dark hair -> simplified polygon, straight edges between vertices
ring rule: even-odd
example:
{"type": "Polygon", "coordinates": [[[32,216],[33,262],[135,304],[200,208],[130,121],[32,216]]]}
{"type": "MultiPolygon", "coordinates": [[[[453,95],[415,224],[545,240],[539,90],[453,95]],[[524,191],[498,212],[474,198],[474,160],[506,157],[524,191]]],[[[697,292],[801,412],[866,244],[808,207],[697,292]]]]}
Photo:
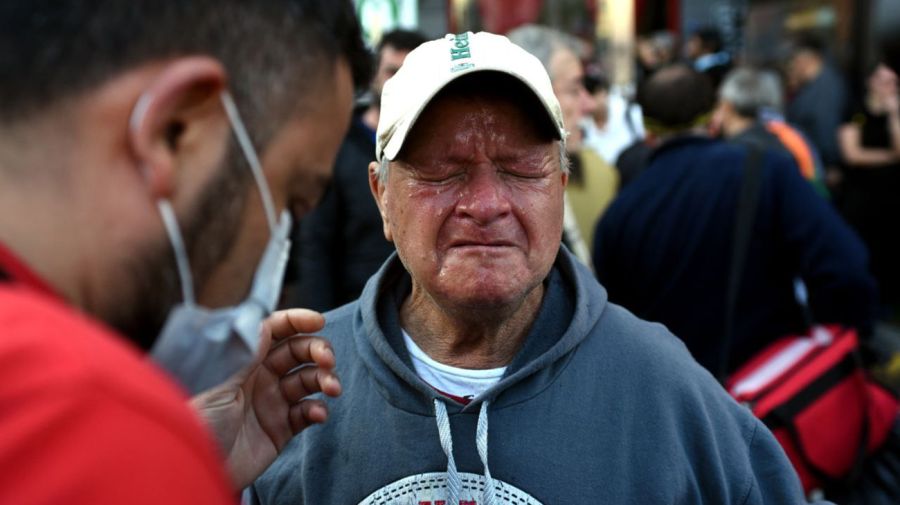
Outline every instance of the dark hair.
{"type": "Polygon", "coordinates": [[[703,48],[711,53],[715,53],[721,51],[723,47],[723,40],[720,31],[713,27],[703,27],[696,30],[692,35],[698,38],[703,48]]]}
{"type": "Polygon", "coordinates": [[[683,64],[676,64],[661,68],[639,87],[637,100],[642,108],[645,118],[663,127],[673,130],[689,129],[704,115],[711,111],[715,102],[714,90],[708,77],[683,64]]]}
{"type": "Polygon", "coordinates": [[[384,34],[378,44],[376,50],[376,54],[379,58],[382,51],[385,47],[389,47],[403,51],[411,51],[428,40],[424,35],[417,31],[402,29],[395,29],[384,34]]]}
{"type": "Polygon", "coordinates": [[[610,83],[606,76],[598,72],[590,72],[585,74],[583,82],[584,86],[588,92],[588,93],[593,94],[598,90],[609,91],[610,87],[610,83]]]}
{"type": "Polygon", "coordinates": [[[810,52],[819,56],[824,56],[825,52],[825,44],[820,38],[810,34],[804,34],[796,37],[792,42],[792,49],[791,54],[795,55],[800,52],[810,52]]]}
{"type": "Polygon", "coordinates": [[[92,0],[70,1],[36,0],[4,0],[0,5],[0,94],[4,102],[0,111],[0,122],[11,123],[42,111],[62,101],[99,85],[124,71],[152,61],[188,54],[208,54],[223,63],[229,76],[229,87],[256,137],[265,137],[278,126],[272,116],[286,113],[282,104],[296,102],[296,97],[308,85],[310,74],[325,77],[339,58],[346,58],[357,86],[366,85],[372,68],[350,0],[92,0]]]}

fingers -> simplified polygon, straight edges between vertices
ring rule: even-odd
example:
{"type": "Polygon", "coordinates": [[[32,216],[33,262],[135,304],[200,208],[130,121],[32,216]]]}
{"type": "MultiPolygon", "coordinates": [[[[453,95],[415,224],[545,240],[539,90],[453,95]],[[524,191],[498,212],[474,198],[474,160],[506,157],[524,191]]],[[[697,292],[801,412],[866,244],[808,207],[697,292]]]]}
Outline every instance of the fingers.
{"type": "Polygon", "coordinates": [[[289,402],[295,402],[317,392],[322,392],[327,395],[333,397],[340,395],[342,387],[338,378],[332,371],[313,366],[307,366],[280,379],[280,388],[285,399],[289,402]]]}
{"type": "Polygon", "coordinates": [[[279,345],[269,351],[265,361],[266,367],[279,377],[304,364],[313,363],[319,367],[329,370],[335,366],[335,357],[329,342],[323,338],[308,336],[299,336],[286,339],[279,345]]]}
{"type": "Polygon", "coordinates": [[[295,434],[313,424],[322,423],[326,421],[328,417],[328,410],[323,401],[311,399],[305,400],[297,404],[292,406],[289,412],[289,417],[291,428],[295,434]]]}
{"type": "Polygon", "coordinates": [[[263,323],[271,333],[273,340],[277,340],[292,336],[301,333],[312,333],[320,331],[325,326],[325,319],[320,313],[307,309],[297,308],[295,309],[289,309],[275,312],[268,318],[263,323]]]}

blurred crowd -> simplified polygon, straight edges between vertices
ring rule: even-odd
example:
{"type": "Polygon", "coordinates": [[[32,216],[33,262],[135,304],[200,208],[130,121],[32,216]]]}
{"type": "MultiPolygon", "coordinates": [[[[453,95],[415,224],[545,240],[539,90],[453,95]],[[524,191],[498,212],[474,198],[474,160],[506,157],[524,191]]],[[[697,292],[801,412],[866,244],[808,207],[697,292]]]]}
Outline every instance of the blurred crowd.
{"type": "MultiPolygon", "coordinates": [[[[873,65],[860,97],[849,93],[854,88],[832,62],[821,40],[804,36],[788,41],[784,60],[768,67],[747,66],[724,48],[722,36],[715,28],[699,28],[682,41],[667,31],[638,37],[635,52],[635,86],[615,86],[596,53],[579,38],[548,27],[527,24],[509,32],[510,39],[537,57],[548,71],[569,132],[566,146],[572,175],[566,191],[565,244],[596,273],[614,300],[648,318],[669,323],[658,310],[677,311],[678,304],[645,312],[607,277],[611,271],[634,280],[637,271],[650,271],[650,265],[634,263],[634,249],[629,264],[608,264],[608,257],[624,248],[621,234],[603,243],[596,231],[613,226],[614,218],[637,234],[640,248],[659,247],[648,236],[680,235],[675,222],[659,230],[633,223],[634,215],[615,218],[604,214],[610,204],[638,192],[628,188],[641,178],[655,196],[675,206],[662,181],[645,174],[652,165],[670,165],[662,155],[678,145],[701,140],[711,148],[722,145],[759,146],[785,166],[790,166],[819,198],[807,208],[798,207],[804,195],[783,195],[801,217],[826,216],[823,230],[840,230],[840,236],[831,237],[821,229],[803,238],[788,235],[804,221],[788,219],[778,226],[783,236],[768,236],[760,247],[772,248],[773,261],[760,266],[759,275],[776,278],[778,296],[758,300],[773,315],[761,328],[739,320],[740,332],[770,335],[759,342],[812,321],[848,323],[866,333],[897,324],[900,307],[900,242],[891,225],[900,213],[900,200],[894,197],[900,186],[900,111],[896,73],[884,64],[873,65]],[[794,252],[784,248],[789,237],[794,252]]],[[[381,220],[371,199],[364,167],[374,145],[381,88],[411,50],[425,39],[414,31],[398,30],[386,34],[376,48],[377,73],[367,93],[362,95],[335,167],[335,179],[319,207],[295,229],[295,252],[288,275],[285,305],[330,310],[356,298],[367,280],[394,249],[383,237],[381,220]]],[[[700,173],[697,181],[710,198],[721,197],[733,204],[737,190],[714,187],[708,174],[700,173]]],[[[715,273],[706,295],[721,298],[727,281],[727,254],[719,254],[723,270],[715,273]]],[[[729,225],[724,207],[715,214],[726,228],[693,230],[696,236],[722,234],[729,225]]],[[[680,314],[710,334],[719,329],[700,316],[680,314]]],[[[706,163],[705,150],[687,158],[694,165],[706,163]]],[[[651,200],[644,194],[635,205],[645,209],[651,200]]],[[[662,267],[671,276],[670,266],[679,262],[671,257],[662,267]]],[[[670,290],[666,296],[677,298],[686,293],[670,290]]],[[[721,243],[709,250],[727,253],[721,243]]],[[[722,163],[742,164],[738,156],[722,163]]],[[[698,219],[683,209],[687,221],[698,219]]]]}

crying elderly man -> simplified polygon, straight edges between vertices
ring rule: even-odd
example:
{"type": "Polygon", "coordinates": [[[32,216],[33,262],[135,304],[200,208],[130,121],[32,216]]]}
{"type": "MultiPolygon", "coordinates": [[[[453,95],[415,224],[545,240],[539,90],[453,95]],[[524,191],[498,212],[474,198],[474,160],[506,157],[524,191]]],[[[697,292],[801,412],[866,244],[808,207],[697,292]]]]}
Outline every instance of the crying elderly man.
{"type": "Polygon", "coordinates": [[[264,504],[565,504],[584,503],[797,504],[805,502],[793,470],[775,439],[748,411],[731,400],[711,376],[696,364],[679,340],[660,325],[645,322],[607,301],[606,292],[560,243],[566,182],[565,125],[548,76],[539,61],[505,38],[487,33],[466,33],[432,41],[411,52],[399,72],[385,84],[375,161],[369,167],[372,191],[384,220],[384,233],[398,250],[369,281],[361,299],[327,314],[324,335],[333,342],[344,394],[329,402],[330,422],[304,431],[254,485],[253,498],[264,504]]]}

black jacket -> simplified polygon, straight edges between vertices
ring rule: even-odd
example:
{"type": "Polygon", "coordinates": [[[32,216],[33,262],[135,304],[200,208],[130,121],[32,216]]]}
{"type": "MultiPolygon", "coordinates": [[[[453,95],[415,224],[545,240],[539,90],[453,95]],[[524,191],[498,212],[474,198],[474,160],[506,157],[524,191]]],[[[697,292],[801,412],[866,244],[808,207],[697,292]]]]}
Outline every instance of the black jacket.
{"type": "MultiPolygon", "coordinates": [[[[719,347],[725,326],[724,316],[735,211],[747,150],[741,146],[703,138],[684,138],[668,142],[655,152],[648,167],[609,206],[597,228],[593,250],[595,271],[613,302],[621,304],[640,317],[662,323],[683,340],[699,362],[713,372],[720,370],[719,347]]],[[[809,293],[809,306],[816,322],[844,324],[869,331],[874,310],[874,283],[867,271],[867,252],[857,236],[802,177],[789,156],[769,150],[762,159],[762,184],[736,308],[734,339],[730,363],[732,369],[780,336],[805,330],[806,321],[795,298],[794,278],[802,278],[809,293]]]]}

